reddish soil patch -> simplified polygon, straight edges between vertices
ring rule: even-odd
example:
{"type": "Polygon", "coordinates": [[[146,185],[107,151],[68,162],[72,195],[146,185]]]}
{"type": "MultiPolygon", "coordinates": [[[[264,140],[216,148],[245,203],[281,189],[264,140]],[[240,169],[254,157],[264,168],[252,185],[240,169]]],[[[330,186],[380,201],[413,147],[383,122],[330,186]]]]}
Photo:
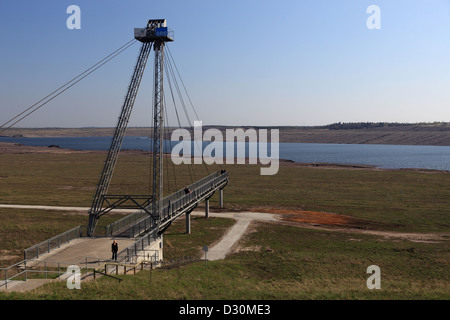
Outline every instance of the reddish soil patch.
{"type": "Polygon", "coordinates": [[[322,226],[330,228],[340,228],[344,227],[350,229],[382,230],[387,228],[392,229],[396,227],[394,224],[386,224],[382,222],[377,222],[360,219],[346,215],[326,212],[310,211],[290,209],[280,209],[267,207],[265,208],[254,208],[248,211],[279,214],[286,223],[288,223],[306,226],[322,226]]]}
{"type": "Polygon", "coordinates": [[[381,222],[376,222],[361,220],[352,217],[339,214],[321,212],[297,210],[273,209],[257,209],[249,211],[258,212],[273,213],[281,215],[284,223],[313,229],[352,233],[356,233],[374,235],[383,237],[387,239],[399,239],[408,240],[414,242],[433,243],[437,243],[449,240],[450,234],[446,233],[409,233],[393,231],[384,231],[383,228],[387,226],[391,228],[396,226],[392,224],[388,225],[381,222]]]}
{"type": "Polygon", "coordinates": [[[287,221],[307,223],[314,224],[337,225],[341,226],[351,224],[355,222],[353,218],[348,216],[337,214],[324,212],[310,211],[298,210],[276,209],[265,209],[261,210],[253,210],[259,212],[273,213],[282,215],[283,219],[287,221]]]}

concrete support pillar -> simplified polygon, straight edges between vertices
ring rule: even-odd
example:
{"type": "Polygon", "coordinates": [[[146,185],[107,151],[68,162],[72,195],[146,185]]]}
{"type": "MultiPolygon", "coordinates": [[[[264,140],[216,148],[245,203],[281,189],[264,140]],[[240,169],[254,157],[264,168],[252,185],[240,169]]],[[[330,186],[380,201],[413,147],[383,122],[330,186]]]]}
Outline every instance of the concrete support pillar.
{"type": "Polygon", "coordinates": [[[163,260],[163,234],[161,234],[158,239],[159,241],[158,245],[159,249],[158,251],[159,255],[159,259],[162,260],[163,260]]]}
{"type": "Polygon", "coordinates": [[[205,202],[205,218],[208,218],[209,216],[209,200],[208,198],[205,202]]]}
{"type": "Polygon", "coordinates": [[[220,189],[219,200],[219,205],[222,209],[223,207],[223,189],[220,189]]]}
{"type": "Polygon", "coordinates": [[[186,234],[191,234],[190,218],[190,213],[186,213],[186,234]]]}

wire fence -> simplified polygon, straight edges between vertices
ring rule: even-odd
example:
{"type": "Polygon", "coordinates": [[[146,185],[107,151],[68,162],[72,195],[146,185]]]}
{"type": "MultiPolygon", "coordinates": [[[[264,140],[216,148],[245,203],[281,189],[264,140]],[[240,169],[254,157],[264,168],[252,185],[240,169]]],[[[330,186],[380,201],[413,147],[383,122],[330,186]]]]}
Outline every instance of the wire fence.
{"type": "Polygon", "coordinates": [[[64,232],[56,236],[24,250],[24,260],[39,258],[40,255],[47,253],[55,249],[60,247],[62,245],[80,237],[81,225],[74,228],[64,232]]]}
{"type": "MultiPolygon", "coordinates": [[[[151,243],[157,240],[158,236],[158,230],[154,229],[148,233],[143,236],[139,238],[131,245],[125,249],[121,251],[118,255],[118,261],[122,261],[130,263],[136,262],[141,257],[142,253],[146,251],[150,247],[151,243]]],[[[160,259],[159,255],[155,258],[155,262],[160,259]]]]}
{"type": "MultiPolygon", "coordinates": [[[[109,265],[110,269],[105,269],[105,274],[111,271],[111,265],[115,265],[116,270],[118,264],[121,264],[125,270],[131,266],[128,264],[137,264],[144,262],[156,267],[160,265],[161,259],[158,249],[150,249],[150,245],[157,240],[158,236],[157,230],[154,230],[139,238],[131,245],[118,253],[118,262],[113,262],[95,257],[87,257],[75,262],[67,262],[44,260],[37,260],[37,258],[32,258],[26,259],[6,268],[0,268],[0,284],[0,288],[4,287],[8,290],[8,283],[15,281],[27,281],[30,277],[48,279],[53,279],[70,276],[67,271],[69,267],[74,265],[79,266],[82,273],[87,276],[102,264],[109,265]]],[[[72,233],[74,229],[71,229],[68,238],[65,232],[61,237],[65,239],[76,238],[72,233]]],[[[29,255],[39,249],[40,244],[31,248],[29,255]]],[[[46,240],[43,244],[47,244],[46,240]]]]}
{"type": "Polygon", "coordinates": [[[36,279],[55,279],[64,277],[68,277],[71,275],[67,271],[69,267],[75,265],[80,266],[80,270],[86,275],[90,270],[98,266],[103,261],[96,257],[86,257],[76,262],[66,262],[46,260],[27,259],[19,262],[6,268],[0,268],[0,279],[0,288],[8,289],[8,283],[15,281],[26,281],[31,278],[36,279]]]}
{"type": "MultiPolygon", "coordinates": [[[[0,279],[4,273],[4,284],[0,282],[0,286],[7,286],[8,281],[16,277],[22,277],[27,278],[27,274],[31,272],[42,273],[47,277],[49,273],[54,273],[61,277],[61,268],[66,265],[62,262],[56,262],[44,261],[42,267],[38,268],[37,259],[44,254],[52,251],[71,241],[87,236],[87,226],[78,226],[24,250],[24,260],[9,267],[0,269],[0,279]]],[[[118,260],[127,263],[135,263],[158,237],[159,228],[155,228],[155,221],[144,210],[140,210],[106,226],[96,228],[96,232],[93,236],[111,236],[129,228],[129,237],[133,238],[143,233],[146,233],[139,238],[131,245],[118,254],[118,260]]],[[[161,217],[162,222],[173,220],[181,214],[192,209],[202,199],[211,195],[216,189],[224,187],[228,180],[228,173],[223,171],[212,174],[166,197],[162,201],[163,208],[161,211],[161,217]]],[[[147,258],[158,266],[166,267],[180,262],[163,262],[159,255],[154,253],[151,255],[147,252],[147,258]]],[[[88,264],[86,259],[85,264],[86,271],[88,268],[88,264]]]]}

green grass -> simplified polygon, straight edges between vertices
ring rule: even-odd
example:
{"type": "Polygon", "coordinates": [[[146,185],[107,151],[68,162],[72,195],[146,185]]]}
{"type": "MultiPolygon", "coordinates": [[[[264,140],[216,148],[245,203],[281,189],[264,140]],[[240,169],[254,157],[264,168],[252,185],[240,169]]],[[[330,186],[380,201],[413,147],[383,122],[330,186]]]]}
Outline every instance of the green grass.
{"type": "MultiPolygon", "coordinates": [[[[64,282],[48,284],[29,293],[2,295],[6,299],[119,299],[123,300],[156,299],[172,300],[187,299],[219,299],[224,300],[259,299],[397,299],[450,299],[449,251],[446,245],[440,244],[382,241],[377,237],[306,229],[269,223],[258,223],[254,232],[247,234],[240,244],[245,250],[231,254],[226,260],[205,262],[203,261],[169,269],[144,270],[134,275],[121,276],[123,282],[104,277],[94,282],[83,282],[80,290],[68,290],[64,282]],[[369,290],[366,285],[366,281],[369,276],[366,272],[367,266],[375,264],[381,268],[381,290],[369,290]]],[[[165,235],[165,241],[170,241],[174,247],[165,248],[165,254],[184,244],[184,239],[176,232],[165,235]]],[[[197,249],[197,255],[205,241],[199,237],[193,240],[188,247],[197,249]]],[[[197,222],[197,228],[202,224],[210,226],[219,222],[202,219],[197,222]]]]}
{"type": "MultiPolygon", "coordinates": [[[[450,227],[450,173],[423,173],[411,171],[384,171],[366,170],[320,169],[296,167],[280,167],[278,174],[271,176],[261,176],[257,165],[224,165],[230,176],[230,182],[225,190],[225,204],[227,209],[244,209],[271,207],[333,212],[353,216],[357,218],[377,222],[383,222],[383,228],[401,231],[436,232],[447,232],[450,227]]],[[[9,155],[0,155],[0,203],[73,206],[90,206],[105,158],[105,154],[31,154],[9,155]]],[[[150,194],[150,161],[148,156],[128,155],[121,155],[110,188],[110,194],[150,194]]],[[[187,166],[175,166],[169,165],[165,176],[166,194],[181,188],[207,174],[203,165],[195,165],[196,177],[190,175],[187,166]]],[[[213,206],[217,206],[218,196],[211,198],[213,206]]],[[[209,166],[209,172],[220,169],[218,166],[209,166]]]]}
{"type": "MultiPolygon", "coordinates": [[[[298,227],[270,224],[258,224],[255,230],[242,239],[241,246],[253,249],[234,253],[224,261],[208,262],[206,269],[203,261],[175,268],[141,272],[134,276],[123,276],[124,280],[120,285],[113,279],[103,278],[96,282],[84,283],[82,290],[68,290],[63,282],[48,285],[32,293],[18,294],[0,294],[1,299],[230,299],[449,299],[449,256],[448,243],[421,243],[388,240],[373,236],[303,229],[298,227]],[[380,266],[382,274],[382,290],[367,290],[365,269],[372,264],[380,266]]],[[[254,210],[271,208],[322,211],[344,214],[369,223],[371,228],[407,232],[431,232],[448,233],[450,228],[450,175],[446,173],[423,173],[411,171],[392,171],[325,169],[297,167],[281,167],[276,176],[260,176],[259,166],[250,165],[221,166],[229,172],[230,181],[224,191],[226,210],[254,210]]],[[[0,155],[0,203],[70,206],[90,206],[105,158],[105,154],[22,154],[18,155],[0,155]]],[[[54,211],[0,209],[0,252],[3,266],[11,261],[3,258],[9,256],[20,260],[24,249],[78,225],[87,223],[87,216],[54,211]]],[[[167,230],[164,238],[166,259],[199,255],[204,244],[211,246],[233,222],[226,219],[193,219],[192,235],[184,235],[184,221],[181,219],[167,230]]],[[[109,193],[148,194],[150,189],[150,161],[147,156],[121,155],[109,193]]],[[[196,177],[192,177],[185,166],[168,166],[169,172],[165,178],[167,188],[165,194],[183,187],[206,174],[203,166],[197,166],[196,177]]],[[[106,215],[99,222],[106,224],[122,216],[106,215]]],[[[211,198],[211,208],[218,208],[218,195],[211,198]]],[[[221,168],[209,167],[210,172],[221,168]]]]}

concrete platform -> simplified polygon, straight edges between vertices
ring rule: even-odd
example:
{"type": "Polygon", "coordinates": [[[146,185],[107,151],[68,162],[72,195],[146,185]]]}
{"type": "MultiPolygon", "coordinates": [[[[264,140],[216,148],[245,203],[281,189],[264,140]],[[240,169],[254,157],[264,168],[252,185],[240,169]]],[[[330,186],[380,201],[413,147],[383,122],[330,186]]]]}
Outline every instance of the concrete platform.
{"type": "Polygon", "coordinates": [[[119,247],[119,252],[126,248],[135,242],[136,239],[111,237],[91,238],[86,237],[72,240],[68,243],[63,245],[59,248],[47,253],[40,255],[36,261],[49,261],[58,262],[66,264],[79,264],[85,262],[87,257],[90,260],[97,259],[101,261],[108,261],[112,259],[111,244],[115,239],[119,247]]]}

